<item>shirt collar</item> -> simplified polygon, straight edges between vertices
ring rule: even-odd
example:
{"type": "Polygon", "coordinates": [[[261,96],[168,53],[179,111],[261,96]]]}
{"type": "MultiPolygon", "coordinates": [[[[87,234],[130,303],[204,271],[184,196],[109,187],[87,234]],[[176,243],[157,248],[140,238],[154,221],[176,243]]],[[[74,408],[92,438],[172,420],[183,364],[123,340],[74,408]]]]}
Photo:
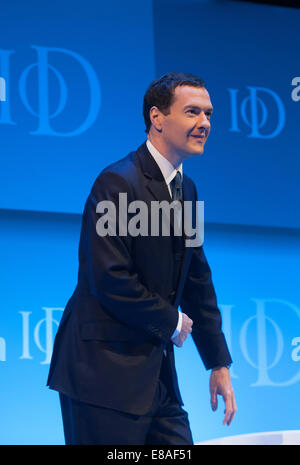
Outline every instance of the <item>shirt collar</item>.
{"type": "Polygon", "coordinates": [[[169,185],[176,175],[176,174],[178,170],[181,174],[183,174],[182,163],[180,164],[178,168],[174,168],[174,166],[162,155],[160,153],[153,145],[150,141],[151,140],[147,139],[146,144],[148,149],[150,153],[153,157],[158,165],[162,173],[164,178],[167,185],[169,185]]]}

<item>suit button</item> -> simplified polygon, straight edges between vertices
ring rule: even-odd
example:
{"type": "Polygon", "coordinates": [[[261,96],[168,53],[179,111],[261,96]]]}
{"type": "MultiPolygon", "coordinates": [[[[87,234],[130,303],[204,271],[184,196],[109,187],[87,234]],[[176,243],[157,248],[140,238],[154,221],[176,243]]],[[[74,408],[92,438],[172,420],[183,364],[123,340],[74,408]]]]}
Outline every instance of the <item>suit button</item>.
{"type": "Polygon", "coordinates": [[[175,296],[176,292],[176,291],[173,290],[169,295],[168,298],[169,300],[173,300],[175,296]]]}

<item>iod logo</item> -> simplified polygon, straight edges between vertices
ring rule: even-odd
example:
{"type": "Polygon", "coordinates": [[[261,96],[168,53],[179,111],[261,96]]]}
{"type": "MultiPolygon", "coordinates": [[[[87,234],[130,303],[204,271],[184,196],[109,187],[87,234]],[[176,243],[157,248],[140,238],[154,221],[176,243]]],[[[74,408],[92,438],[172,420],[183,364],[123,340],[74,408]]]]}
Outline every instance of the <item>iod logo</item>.
{"type": "MultiPolygon", "coordinates": [[[[33,46],[36,56],[36,61],[23,69],[18,80],[18,86],[19,96],[28,113],[37,119],[37,128],[29,133],[35,135],[44,135],[69,137],[79,135],[86,131],[95,121],[99,111],[101,100],[100,84],[95,71],[89,62],[76,52],[61,48],[33,46]],[[54,120],[60,122],[54,126],[54,120]]],[[[0,124],[6,124],[15,125],[10,96],[13,92],[10,86],[11,80],[11,74],[14,50],[0,50],[0,72],[3,77],[0,83],[0,98],[1,102],[0,124]]]]}
{"type": "Polygon", "coordinates": [[[231,113],[231,126],[230,131],[235,132],[241,132],[240,123],[242,122],[250,128],[249,138],[271,139],[279,135],[283,128],[285,123],[285,109],[282,101],[278,95],[273,90],[262,87],[257,87],[247,86],[249,92],[247,96],[240,97],[238,89],[228,89],[230,95],[231,113]]]}

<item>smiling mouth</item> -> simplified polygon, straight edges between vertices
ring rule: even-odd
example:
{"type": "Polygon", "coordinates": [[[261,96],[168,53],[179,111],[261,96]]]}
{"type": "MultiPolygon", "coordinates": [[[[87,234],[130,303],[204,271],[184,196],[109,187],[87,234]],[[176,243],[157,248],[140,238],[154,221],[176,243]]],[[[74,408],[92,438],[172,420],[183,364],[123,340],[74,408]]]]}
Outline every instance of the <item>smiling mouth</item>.
{"type": "Polygon", "coordinates": [[[205,136],[201,135],[190,135],[196,139],[201,140],[199,141],[204,141],[205,140],[205,136]]]}

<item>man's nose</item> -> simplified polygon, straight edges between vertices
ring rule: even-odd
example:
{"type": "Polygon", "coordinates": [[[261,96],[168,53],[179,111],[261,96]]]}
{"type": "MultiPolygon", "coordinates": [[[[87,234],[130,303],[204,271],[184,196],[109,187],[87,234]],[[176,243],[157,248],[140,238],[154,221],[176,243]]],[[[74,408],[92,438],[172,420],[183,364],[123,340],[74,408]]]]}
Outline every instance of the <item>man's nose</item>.
{"type": "Polygon", "coordinates": [[[211,123],[210,125],[210,121],[207,115],[202,111],[199,115],[197,127],[200,128],[202,127],[206,129],[210,129],[211,123]]]}

